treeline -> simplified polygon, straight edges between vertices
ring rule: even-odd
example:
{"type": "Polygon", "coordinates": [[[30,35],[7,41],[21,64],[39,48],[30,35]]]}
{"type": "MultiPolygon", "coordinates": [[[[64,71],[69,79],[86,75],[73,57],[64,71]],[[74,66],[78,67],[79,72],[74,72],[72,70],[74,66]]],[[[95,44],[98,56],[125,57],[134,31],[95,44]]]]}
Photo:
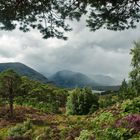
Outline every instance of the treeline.
{"type": "Polygon", "coordinates": [[[87,87],[83,88],[76,88],[72,90],[68,90],[58,87],[53,86],[55,85],[49,84],[44,84],[37,81],[34,81],[24,76],[19,76],[15,71],[11,70],[3,71],[0,75],[0,98],[1,100],[0,105],[3,106],[7,106],[8,103],[9,105],[10,112],[9,116],[12,117],[14,116],[14,105],[28,106],[31,107],[36,108],[44,112],[49,113],[62,113],[60,109],[66,110],[66,113],[72,115],[82,115],[91,114],[100,108],[104,108],[112,105],[118,102],[121,102],[126,99],[131,99],[138,96],[139,94],[138,90],[129,83],[128,84],[125,80],[123,81],[119,91],[107,91],[101,94],[96,93],[96,94],[92,93],[92,89],[87,87]]]}
{"type": "Polygon", "coordinates": [[[18,105],[29,106],[39,109],[45,112],[59,112],[59,108],[64,107],[65,107],[68,92],[67,90],[56,87],[54,85],[48,84],[43,84],[37,81],[30,80],[30,79],[24,76],[19,76],[14,70],[8,69],[10,70],[5,71],[0,74],[0,98],[1,100],[0,105],[3,106],[9,104],[10,113],[10,117],[13,117],[14,115],[14,105],[18,105]]]}
{"type": "Polygon", "coordinates": [[[87,114],[96,110],[99,108],[98,100],[98,96],[97,95],[92,93],[92,89],[90,88],[77,88],[73,90],[68,90],[58,87],[53,86],[55,85],[49,84],[44,84],[37,81],[34,81],[24,76],[19,76],[14,70],[10,69],[6,71],[5,71],[0,74],[0,92],[1,106],[6,106],[8,103],[10,112],[9,116],[12,117],[14,116],[14,105],[28,106],[39,109],[42,111],[50,113],[61,113],[59,109],[67,109],[67,114],[75,115],[76,114],[80,115],[87,114]]]}

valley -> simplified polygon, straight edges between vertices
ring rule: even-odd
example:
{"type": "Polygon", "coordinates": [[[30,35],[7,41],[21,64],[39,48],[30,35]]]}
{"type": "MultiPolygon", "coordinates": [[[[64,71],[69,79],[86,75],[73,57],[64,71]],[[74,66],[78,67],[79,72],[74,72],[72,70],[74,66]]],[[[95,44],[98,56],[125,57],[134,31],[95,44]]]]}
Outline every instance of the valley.
{"type": "MultiPolygon", "coordinates": [[[[109,84],[108,80],[114,80],[109,77],[103,80],[104,76],[97,76],[98,80],[90,78],[82,73],[63,70],[58,72],[52,76],[47,78],[38,72],[21,63],[1,63],[0,66],[0,133],[0,140],[115,140],[140,140],[140,104],[139,73],[137,74],[138,79],[133,79],[133,74],[139,65],[139,63],[130,73],[131,81],[127,82],[124,78],[120,86],[114,86],[109,84]],[[107,82],[103,85],[103,81],[107,82]],[[102,80],[102,86],[101,84],[100,79],[102,80]]],[[[136,59],[132,59],[133,62],[136,59]]]]}

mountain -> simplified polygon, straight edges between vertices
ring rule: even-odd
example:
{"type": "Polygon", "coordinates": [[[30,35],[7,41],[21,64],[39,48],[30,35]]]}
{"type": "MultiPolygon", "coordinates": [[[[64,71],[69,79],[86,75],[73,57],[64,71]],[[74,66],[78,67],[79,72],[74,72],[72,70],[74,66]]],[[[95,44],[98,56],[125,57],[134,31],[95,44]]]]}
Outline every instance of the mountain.
{"type": "Polygon", "coordinates": [[[109,90],[118,90],[119,88],[119,86],[113,86],[116,85],[116,81],[112,78],[108,76],[101,75],[97,75],[91,76],[89,76],[93,78],[89,78],[88,76],[78,72],[75,72],[67,70],[62,70],[57,72],[53,75],[47,78],[58,86],[64,87],[67,88],[83,87],[88,86],[92,87],[92,89],[96,90],[100,90],[104,91],[109,90]]]}
{"type": "Polygon", "coordinates": [[[61,70],[63,71],[59,71],[50,77],[48,79],[53,82],[58,86],[70,88],[78,87],[91,86],[97,86],[101,85],[95,82],[87,76],[83,74],[78,72],[74,72],[67,70],[61,70]]]}
{"type": "Polygon", "coordinates": [[[98,83],[103,86],[113,86],[118,84],[118,82],[116,80],[109,76],[103,75],[94,75],[89,77],[93,77],[91,78],[95,80],[94,81],[98,83]]]}
{"type": "Polygon", "coordinates": [[[21,63],[17,62],[15,63],[0,63],[0,72],[4,71],[8,69],[12,69],[18,73],[18,74],[22,76],[26,76],[33,80],[35,80],[45,83],[49,82],[48,81],[48,79],[44,76],[38,72],[31,68],[21,63]]]}
{"type": "Polygon", "coordinates": [[[82,87],[89,86],[96,90],[114,90],[118,89],[118,86],[114,86],[113,85],[115,82],[116,81],[112,78],[108,76],[101,75],[97,75],[89,76],[93,78],[90,78],[86,75],[78,72],[68,71],[70,70],[65,70],[59,71],[53,75],[47,78],[38,72],[31,68],[21,63],[15,62],[17,63],[0,63],[0,72],[5,71],[3,70],[11,69],[15,70],[18,74],[22,76],[26,76],[30,78],[31,79],[39,81],[45,83],[51,82],[57,85],[58,86],[68,88],[82,87]]]}

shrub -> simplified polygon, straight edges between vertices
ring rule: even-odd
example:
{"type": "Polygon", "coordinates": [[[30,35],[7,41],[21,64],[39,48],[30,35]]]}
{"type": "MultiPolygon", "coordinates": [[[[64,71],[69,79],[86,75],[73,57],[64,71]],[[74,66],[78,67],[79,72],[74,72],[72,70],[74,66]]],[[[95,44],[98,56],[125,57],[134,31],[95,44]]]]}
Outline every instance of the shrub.
{"type": "Polygon", "coordinates": [[[125,128],[118,128],[111,127],[107,128],[103,134],[101,136],[103,140],[127,140],[132,137],[131,131],[125,128]]]}
{"type": "Polygon", "coordinates": [[[101,96],[99,100],[99,104],[100,108],[105,108],[114,104],[118,101],[118,97],[117,96],[109,95],[103,95],[105,96],[101,96]]]}
{"type": "Polygon", "coordinates": [[[136,97],[138,98],[135,98],[132,100],[129,99],[123,102],[121,106],[122,112],[125,113],[139,113],[140,111],[140,97],[136,97]]]}
{"type": "Polygon", "coordinates": [[[46,127],[43,132],[44,133],[42,133],[38,136],[37,136],[35,140],[47,140],[51,139],[52,132],[50,128],[48,127],[46,127]]]}
{"type": "Polygon", "coordinates": [[[82,130],[79,137],[75,139],[78,140],[90,140],[90,139],[94,140],[95,139],[91,131],[90,133],[88,130],[82,130]]]}
{"type": "Polygon", "coordinates": [[[98,116],[94,118],[91,122],[92,129],[96,130],[94,131],[98,130],[103,129],[108,125],[113,123],[114,119],[113,114],[109,112],[104,112],[102,113],[98,116]]]}
{"type": "Polygon", "coordinates": [[[99,106],[98,101],[98,97],[94,94],[93,94],[91,89],[87,88],[81,89],[77,88],[73,90],[70,94],[68,98],[66,106],[67,110],[67,114],[74,115],[84,115],[89,113],[90,112],[90,108],[93,106],[95,111],[96,110],[97,110],[99,106]]]}
{"type": "Polygon", "coordinates": [[[93,104],[90,109],[89,112],[89,114],[92,114],[93,113],[99,108],[98,105],[94,104],[93,104]]]}
{"type": "Polygon", "coordinates": [[[133,87],[128,87],[125,91],[121,91],[119,92],[119,96],[120,100],[130,99],[134,99],[133,98],[138,96],[138,94],[135,88],[133,87]]]}
{"type": "Polygon", "coordinates": [[[8,133],[9,135],[9,136],[13,137],[17,137],[22,136],[29,133],[26,132],[29,132],[32,128],[32,124],[30,120],[25,121],[23,124],[18,124],[10,129],[8,133]]]}
{"type": "Polygon", "coordinates": [[[129,115],[121,119],[116,121],[116,125],[117,127],[121,127],[129,129],[131,129],[133,133],[138,133],[140,130],[140,115],[136,114],[131,114],[133,115],[129,115]]]}

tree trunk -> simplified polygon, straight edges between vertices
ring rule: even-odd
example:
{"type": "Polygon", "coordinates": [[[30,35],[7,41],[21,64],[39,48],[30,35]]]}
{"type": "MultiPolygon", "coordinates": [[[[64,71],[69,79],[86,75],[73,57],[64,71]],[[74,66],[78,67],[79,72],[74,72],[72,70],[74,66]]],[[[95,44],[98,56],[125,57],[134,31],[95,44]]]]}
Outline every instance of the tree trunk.
{"type": "Polygon", "coordinates": [[[11,85],[10,89],[9,102],[10,112],[10,116],[12,119],[14,115],[14,111],[12,110],[14,110],[13,107],[13,100],[14,98],[13,93],[13,89],[11,85]]]}
{"type": "Polygon", "coordinates": [[[13,110],[13,98],[10,98],[10,104],[9,102],[10,108],[10,116],[12,119],[14,115],[13,110]]]}

